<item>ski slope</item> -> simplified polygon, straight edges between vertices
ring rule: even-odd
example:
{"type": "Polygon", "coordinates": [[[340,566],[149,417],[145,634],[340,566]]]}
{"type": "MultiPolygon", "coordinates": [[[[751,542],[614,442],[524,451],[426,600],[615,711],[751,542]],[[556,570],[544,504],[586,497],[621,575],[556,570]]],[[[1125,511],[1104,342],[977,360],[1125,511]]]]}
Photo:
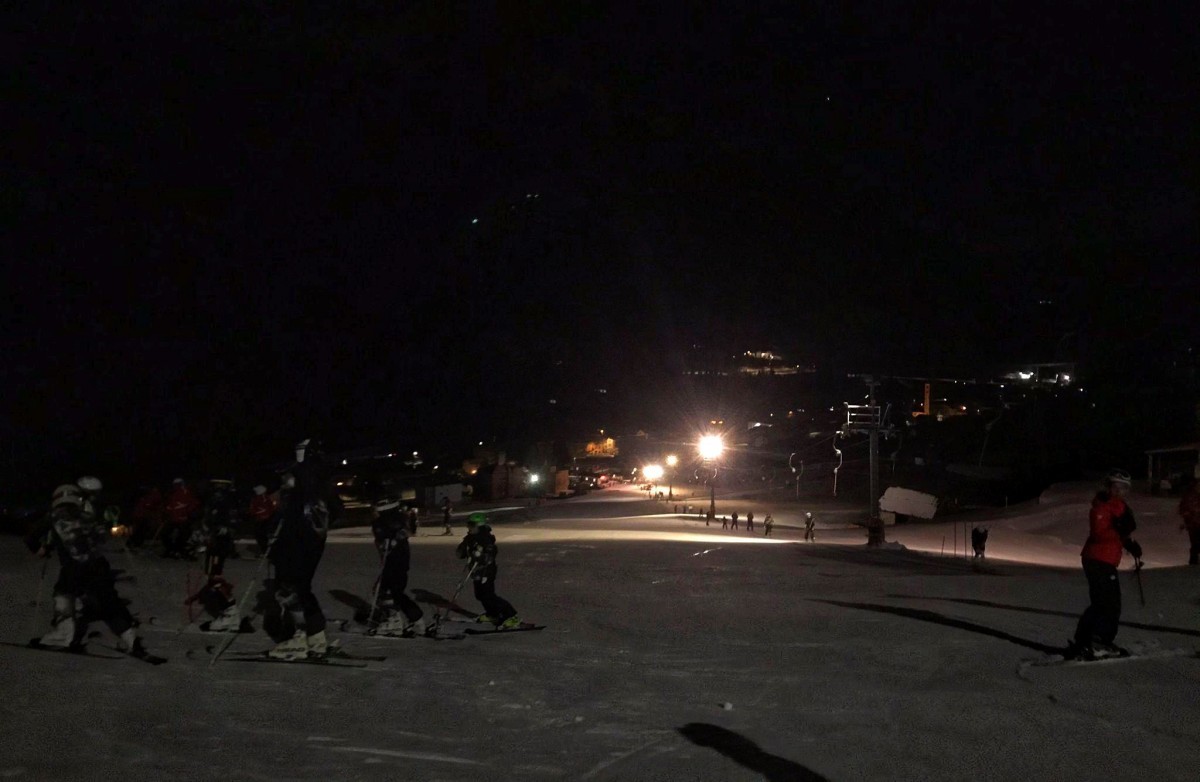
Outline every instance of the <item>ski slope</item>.
{"type": "MultiPolygon", "coordinates": [[[[853,508],[818,506],[818,541],[801,542],[803,507],[718,498],[718,512],[755,510],[757,533],[725,532],[625,487],[524,510],[494,525],[500,548],[498,591],[545,631],[441,642],[338,636],[348,651],[388,656],[359,670],[218,661],[213,667],[203,649],[215,640],[187,629],[182,597],[198,565],[112,550],[109,560],[128,574],[117,587],[144,624],[147,647],[171,659],[161,667],[0,647],[0,779],[57,780],[871,780],[917,779],[1191,780],[1200,731],[1200,659],[1167,657],[1096,667],[1017,669],[1070,636],[1088,595],[1078,563],[1091,487],[1057,487],[1034,504],[970,517],[992,529],[986,562],[951,556],[953,521],[890,527],[885,549],[867,549],[853,508]],[[770,511],[777,520],[773,538],[762,538],[761,518],[770,511]]],[[[1134,496],[1148,568],[1142,572],[1147,605],[1140,606],[1132,572],[1123,571],[1124,625],[1117,641],[1163,648],[1200,648],[1200,569],[1183,567],[1187,548],[1170,501],[1134,496]]],[[[31,558],[16,539],[0,539],[0,637],[18,642],[43,631],[56,564],[51,564],[38,600],[42,562],[31,558]]],[[[370,599],[377,561],[365,529],[335,530],[317,578],[318,594],[330,619],[351,617],[355,600],[370,599]]],[[[410,591],[431,615],[434,601],[449,597],[463,572],[453,550],[460,536],[442,537],[440,524],[414,539],[410,591]]],[[[241,558],[226,567],[240,594],[253,580],[259,562],[241,558]]],[[[251,652],[271,644],[262,631],[237,637],[230,651],[251,652]]],[[[478,610],[467,588],[458,600],[466,613],[478,610]]],[[[99,624],[93,645],[113,641],[99,624]]]]}

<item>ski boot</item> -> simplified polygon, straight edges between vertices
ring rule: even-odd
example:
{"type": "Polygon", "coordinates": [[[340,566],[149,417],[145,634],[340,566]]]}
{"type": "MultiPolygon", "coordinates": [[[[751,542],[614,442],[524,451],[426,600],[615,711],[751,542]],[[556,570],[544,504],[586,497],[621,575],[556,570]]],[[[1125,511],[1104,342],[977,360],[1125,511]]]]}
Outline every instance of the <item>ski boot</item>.
{"type": "Polygon", "coordinates": [[[331,643],[327,638],[325,630],[322,630],[306,637],[306,652],[308,657],[318,658],[329,656],[336,651],[336,643],[331,643]]]}
{"type": "Polygon", "coordinates": [[[302,659],[308,656],[309,648],[307,633],[303,630],[297,630],[291,639],[281,642],[266,653],[269,657],[282,660],[295,660],[302,659]]]}
{"type": "Polygon", "coordinates": [[[479,615],[475,618],[475,622],[480,623],[487,623],[495,625],[501,621],[500,619],[485,613],[479,615]]]}
{"type": "Polygon", "coordinates": [[[514,629],[521,626],[521,621],[517,615],[513,615],[499,624],[498,627],[501,629],[514,629]]]}
{"type": "Polygon", "coordinates": [[[404,633],[405,637],[416,637],[429,635],[431,628],[427,626],[423,618],[420,618],[408,624],[405,629],[404,633]]]}
{"type": "Polygon", "coordinates": [[[388,636],[401,636],[405,634],[407,623],[402,614],[391,614],[383,621],[378,624],[374,630],[374,634],[388,636]]]}
{"type": "Polygon", "coordinates": [[[217,617],[208,624],[207,630],[210,632],[238,632],[241,626],[242,618],[237,604],[228,607],[217,617]]]}
{"type": "Polygon", "coordinates": [[[60,648],[68,648],[77,645],[76,632],[76,624],[72,615],[58,618],[52,630],[36,640],[35,645],[60,648]]]}

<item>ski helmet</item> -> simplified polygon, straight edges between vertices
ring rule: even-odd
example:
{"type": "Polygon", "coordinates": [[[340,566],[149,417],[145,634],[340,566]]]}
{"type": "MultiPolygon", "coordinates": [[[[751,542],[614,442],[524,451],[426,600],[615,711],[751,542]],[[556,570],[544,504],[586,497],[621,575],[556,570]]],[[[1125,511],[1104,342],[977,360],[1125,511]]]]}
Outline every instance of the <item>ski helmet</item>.
{"type": "Polygon", "coordinates": [[[1124,484],[1127,488],[1132,485],[1131,476],[1124,469],[1115,468],[1108,473],[1105,480],[1106,485],[1111,486],[1114,484],[1124,484]]]}
{"type": "Polygon", "coordinates": [[[185,484],[185,480],[180,477],[174,479],[172,483],[177,486],[181,486],[185,484]]]}
{"type": "Polygon", "coordinates": [[[97,478],[93,476],[83,476],[77,482],[78,486],[84,491],[93,494],[101,491],[103,487],[101,481],[97,478]]]}
{"type": "Polygon", "coordinates": [[[478,512],[470,514],[467,521],[469,526],[473,526],[482,525],[487,523],[487,518],[485,514],[478,512]]]}
{"type": "Polygon", "coordinates": [[[51,507],[53,509],[61,506],[68,505],[79,508],[83,507],[83,499],[77,486],[72,484],[66,484],[58,487],[54,492],[52,496],[51,507]]]}
{"type": "Polygon", "coordinates": [[[253,489],[254,494],[258,496],[266,495],[267,490],[264,485],[256,485],[253,489]]]}
{"type": "Polygon", "coordinates": [[[394,499],[386,499],[375,503],[374,508],[375,512],[382,513],[398,509],[400,505],[399,501],[394,499]]]}
{"type": "Polygon", "coordinates": [[[121,516],[120,509],[114,505],[110,505],[105,508],[103,515],[105,522],[110,526],[116,525],[121,516]]]}

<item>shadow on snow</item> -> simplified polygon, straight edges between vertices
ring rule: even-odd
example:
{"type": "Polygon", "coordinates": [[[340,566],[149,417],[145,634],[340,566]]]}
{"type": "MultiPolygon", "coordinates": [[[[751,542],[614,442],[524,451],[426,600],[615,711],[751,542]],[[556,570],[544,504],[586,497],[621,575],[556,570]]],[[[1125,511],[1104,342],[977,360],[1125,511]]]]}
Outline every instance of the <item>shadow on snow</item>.
{"type": "Polygon", "coordinates": [[[763,751],[756,743],[737,733],[715,725],[704,723],[689,723],[675,730],[697,746],[711,748],[760,775],[769,782],[826,782],[826,778],[797,763],[763,751]]]}

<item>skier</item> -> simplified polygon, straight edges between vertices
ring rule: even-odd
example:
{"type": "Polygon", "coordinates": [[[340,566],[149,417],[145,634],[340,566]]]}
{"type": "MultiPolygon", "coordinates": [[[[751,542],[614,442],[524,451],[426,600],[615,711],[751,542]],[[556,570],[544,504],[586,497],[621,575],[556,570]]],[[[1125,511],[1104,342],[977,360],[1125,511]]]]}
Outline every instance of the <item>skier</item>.
{"type": "Polygon", "coordinates": [[[225,560],[235,552],[235,537],[238,518],[232,495],[232,480],[211,480],[209,497],[202,516],[200,530],[204,540],[204,571],[208,581],[201,590],[187,599],[188,604],[198,601],[215,617],[205,629],[215,632],[236,632],[241,626],[240,611],[233,597],[233,585],[222,576],[225,560]]]}
{"type": "Polygon", "coordinates": [[[728,529],[728,517],[724,515],[721,516],[722,527],[723,531],[728,529]]]}
{"type": "Polygon", "coordinates": [[[105,537],[104,523],[86,512],[86,501],[81,490],[76,485],[62,485],[52,495],[51,509],[44,521],[26,540],[27,546],[40,557],[48,557],[57,552],[60,563],[60,572],[54,586],[52,630],[30,645],[60,648],[77,648],[82,646],[87,624],[84,611],[90,604],[119,640],[122,649],[133,657],[151,659],[133,627],[133,617],[115,590],[115,575],[107,560],[98,550],[105,537]]]}
{"type": "Polygon", "coordinates": [[[131,515],[132,527],[131,535],[126,545],[131,548],[139,548],[145,540],[148,535],[156,535],[163,524],[163,495],[157,486],[142,487],[141,493],[135,504],[131,515]]]}
{"type": "Polygon", "coordinates": [[[738,526],[739,515],[735,512],[731,514],[731,529],[736,531],[739,527],[738,526]]]}
{"type": "Polygon", "coordinates": [[[443,535],[447,536],[452,534],[451,521],[451,503],[449,497],[444,497],[442,502],[444,530],[443,535]]]}
{"type": "Polygon", "coordinates": [[[417,535],[419,527],[419,516],[417,508],[415,506],[408,509],[407,514],[407,528],[410,535],[417,535]]]}
{"type": "Polygon", "coordinates": [[[1178,511],[1182,519],[1180,529],[1188,532],[1190,543],[1190,547],[1188,564],[1195,567],[1200,559],[1200,486],[1194,477],[1184,491],[1179,504],[1178,511]]]}
{"type": "Polygon", "coordinates": [[[971,540],[974,553],[974,559],[981,559],[985,557],[985,549],[988,536],[988,529],[981,526],[977,526],[972,529],[971,536],[971,540]]]}
{"type": "Polygon", "coordinates": [[[164,532],[164,548],[162,557],[194,559],[188,550],[192,522],[201,510],[200,503],[182,477],[173,480],[173,487],[167,497],[164,509],[169,526],[164,532]]]}
{"type": "Polygon", "coordinates": [[[774,521],[772,515],[768,513],[764,519],[764,537],[770,537],[773,529],[774,521]]]}
{"type": "Polygon", "coordinates": [[[1142,548],[1131,536],[1137,526],[1132,513],[1124,499],[1131,487],[1131,479],[1128,473],[1118,469],[1110,472],[1104,482],[1105,488],[1094,497],[1089,515],[1090,532],[1081,554],[1083,569],[1089,585],[1090,604],[1079,619],[1074,639],[1067,651],[1067,657],[1089,660],[1126,655],[1126,651],[1115,645],[1114,640],[1118,630],[1121,610],[1121,596],[1117,570],[1125,550],[1135,558],[1135,567],[1141,568],[1142,548]]]}
{"type": "Polygon", "coordinates": [[[456,553],[459,558],[466,558],[473,569],[472,576],[475,597],[483,606],[485,612],[475,619],[479,622],[489,622],[506,630],[520,626],[516,610],[510,603],[497,595],[495,591],[495,581],[497,573],[496,559],[498,548],[490,526],[486,522],[486,517],[481,513],[473,513],[468,519],[468,532],[457,548],[456,553]]]}
{"type": "Polygon", "coordinates": [[[284,483],[287,494],[282,506],[282,516],[275,539],[270,544],[270,560],[275,568],[276,599],[285,615],[291,619],[294,631],[292,637],[277,644],[268,654],[277,659],[299,659],[309,656],[321,657],[328,653],[329,645],[325,630],[326,620],[312,588],[312,581],[323,554],[329,527],[338,508],[331,496],[327,465],[318,440],[306,438],[295,446],[296,463],[284,483]]]}
{"type": "Polygon", "coordinates": [[[254,495],[250,500],[247,510],[247,516],[252,520],[254,527],[254,533],[259,557],[265,556],[268,548],[269,540],[275,528],[279,506],[274,497],[268,493],[266,487],[260,484],[253,488],[254,495]]]}
{"type": "Polygon", "coordinates": [[[383,635],[410,636],[426,634],[426,628],[421,608],[405,593],[411,556],[408,525],[409,517],[401,508],[398,500],[386,499],[374,504],[372,530],[382,564],[377,589],[377,599],[372,615],[378,622],[374,632],[383,635]]]}
{"type": "Polygon", "coordinates": [[[754,528],[754,515],[752,511],[747,512],[746,519],[746,528],[748,532],[753,532],[754,528]]]}

